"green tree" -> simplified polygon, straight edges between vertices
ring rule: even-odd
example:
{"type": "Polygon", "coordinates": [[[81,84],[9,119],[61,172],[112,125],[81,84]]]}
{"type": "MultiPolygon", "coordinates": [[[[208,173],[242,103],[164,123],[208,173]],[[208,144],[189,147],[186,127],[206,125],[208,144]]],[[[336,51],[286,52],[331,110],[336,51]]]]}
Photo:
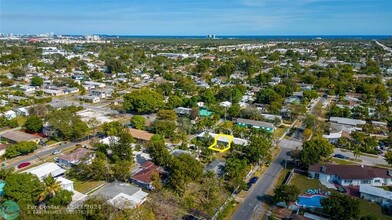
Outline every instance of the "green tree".
{"type": "Polygon", "coordinates": [[[151,179],[152,180],[151,184],[153,188],[154,191],[160,191],[163,187],[162,181],[160,177],[159,173],[153,173],[151,179]]]}
{"type": "Polygon", "coordinates": [[[389,151],[384,155],[385,159],[386,160],[388,164],[392,164],[392,151],[391,150],[389,151]]]}
{"type": "Polygon", "coordinates": [[[62,207],[69,205],[72,201],[73,192],[66,190],[62,190],[57,191],[55,196],[48,199],[46,202],[47,205],[60,206],[64,206],[62,207]]]}
{"type": "Polygon", "coordinates": [[[133,127],[137,129],[141,129],[140,130],[144,128],[145,124],[145,118],[142,116],[140,115],[136,115],[131,118],[130,122],[133,127]]]}
{"type": "Polygon", "coordinates": [[[163,137],[159,135],[154,135],[149,142],[147,146],[150,153],[152,159],[155,164],[166,167],[170,166],[172,159],[172,155],[170,154],[165,146],[165,143],[163,137]]]}
{"type": "Polygon", "coordinates": [[[319,162],[322,158],[329,157],[333,152],[333,145],[329,143],[327,139],[321,138],[315,138],[308,141],[304,142],[302,152],[301,150],[300,156],[300,160],[302,164],[306,166],[314,164],[319,162]]]}
{"type": "Polygon", "coordinates": [[[104,133],[108,136],[116,136],[123,130],[123,126],[121,122],[117,121],[112,121],[114,122],[106,122],[102,124],[102,129],[104,133]]]}
{"type": "Polygon", "coordinates": [[[67,139],[78,139],[83,137],[87,135],[89,131],[88,125],[84,122],[81,119],[75,112],[71,111],[71,109],[63,109],[61,110],[57,110],[53,112],[48,115],[48,122],[49,124],[55,132],[55,135],[62,138],[67,139]]]}
{"type": "Polygon", "coordinates": [[[128,161],[118,161],[120,162],[116,162],[112,167],[113,175],[116,180],[123,181],[127,182],[130,176],[130,172],[132,163],[128,161]]]}
{"type": "Polygon", "coordinates": [[[35,76],[34,76],[31,81],[31,85],[34,86],[42,86],[44,81],[41,77],[35,76]]]}
{"type": "Polygon", "coordinates": [[[57,195],[55,194],[62,189],[60,183],[57,181],[56,181],[52,175],[49,175],[49,176],[45,178],[43,182],[44,184],[44,190],[39,194],[37,198],[38,202],[41,202],[53,197],[57,195]]]}
{"type": "Polygon", "coordinates": [[[43,123],[41,118],[35,115],[33,115],[28,117],[25,123],[25,127],[28,131],[33,132],[41,132],[41,131],[43,127],[43,123]]]}
{"type": "Polygon", "coordinates": [[[7,149],[6,147],[6,151],[4,155],[7,158],[12,158],[20,155],[24,155],[28,154],[32,152],[38,148],[38,145],[34,142],[32,142],[22,141],[18,143],[10,146],[7,149]]]}
{"type": "Polygon", "coordinates": [[[246,148],[245,153],[250,163],[253,163],[258,162],[263,158],[267,157],[270,152],[271,144],[271,142],[264,137],[266,136],[260,135],[251,135],[249,144],[246,148]]]}
{"type": "Polygon", "coordinates": [[[329,197],[321,200],[321,204],[323,208],[323,209],[330,217],[330,219],[343,220],[358,219],[359,217],[360,210],[359,209],[359,202],[358,200],[346,195],[335,192],[333,192],[329,197]]]}
{"type": "Polygon", "coordinates": [[[273,199],[275,203],[282,202],[286,202],[284,203],[289,204],[290,202],[294,202],[296,201],[298,196],[300,193],[300,189],[296,186],[295,185],[291,185],[281,184],[274,189],[274,194],[273,199]]]}
{"type": "Polygon", "coordinates": [[[164,105],[163,99],[162,95],[154,91],[147,89],[139,89],[132,91],[132,92],[125,95],[124,96],[124,109],[127,111],[135,111],[139,113],[148,113],[155,112],[164,105]]]}
{"type": "Polygon", "coordinates": [[[181,154],[181,155],[174,157],[171,166],[170,165],[171,170],[170,183],[173,188],[179,193],[181,194],[185,192],[187,184],[193,181],[197,180],[202,176],[203,172],[203,167],[200,162],[188,154],[181,154]]]}
{"type": "Polygon", "coordinates": [[[282,101],[282,97],[272,89],[271,88],[267,88],[265,89],[261,89],[256,95],[256,102],[264,104],[270,104],[275,101],[279,101],[280,102],[282,101]]]}
{"type": "Polygon", "coordinates": [[[5,198],[11,199],[21,204],[34,204],[38,195],[44,190],[44,185],[40,181],[36,175],[29,173],[14,173],[10,175],[5,179],[4,194],[5,198]]]}

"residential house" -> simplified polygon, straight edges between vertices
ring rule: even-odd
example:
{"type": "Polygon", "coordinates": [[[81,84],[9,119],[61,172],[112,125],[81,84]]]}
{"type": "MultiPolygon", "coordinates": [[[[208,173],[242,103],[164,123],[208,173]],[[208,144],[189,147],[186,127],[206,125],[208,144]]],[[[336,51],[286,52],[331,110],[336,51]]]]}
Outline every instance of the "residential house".
{"type": "Polygon", "coordinates": [[[64,174],[66,170],[63,169],[54,163],[50,162],[49,163],[45,163],[40,165],[36,167],[31,168],[24,171],[21,173],[30,173],[36,175],[41,181],[43,180],[50,175],[54,177],[58,177],[64,174]]]}
{"type": "Polygon", "coordinates": [[[64,91],[65,94],[74,94],[79,92],[79,88],[75,87],[73,88],[66,88],[64,91]]]}
{"type": "Polygon", "coordinates": [[[6,151],[7,145],[5,144],[0,144],[0,156],[4,155],[6,151]]]}
{"type": "Polygon", "coordinates": [[[57,162],[60,166],[68,168],[74,165],[75,165],[79,164],[82,160],[83,159],[86,164],[90,164],[95,157],[95,155],[92,150],[91,150],[84,148],[79,148],[68,154],[66,155],[62,155],[58,156],[57,161],[57,162]]]}
{"type": "Polygon", "coordinates": [[[174,112],[175,111],[177,115],[182,116],[190,115],[192,110],[191,108],[179,107],[178,108],[174,108],[174,112]]]}
{"type": "Polygon", "coordinates": [[[236,124],[242,127],[251,127],[265,130],[272,133],[276,128],[275,127],[272,123],[265,122],[253,120],[247,119],[239,118],[236,120],[236,124]]]}
{"type": "Polygon", "coordinates": [[[96,103],[100,102],[101,99],[99,97],[95,96],[80,96],[79,99],[87,102],[96,103]]]}
{"type": "MultiPolygon", "coordinates": [[[[248,141],[244,139],[234,137],[232,141],[232,143],[237,145],[246,146],[248,145],[248,141]]],[[[215,138],[219,135],[218,134],[205,132],[203,132],[199,134],[198,133],[197,138],[200,139],[207,137],[205,136],[208,135],[213,138],[215,138]]],[[[221,136],[218,140],[220,142],[228,144],[228,139],[224,137],[221,136]]]]}
{"type": "Polygon", "coordinates": [[[331,133],[327,135],[325,134],[324,133],[323,138],[327,139],[330,143],[336,144],[338,141],[342,136],[343,131],[342,131],[335,133],[331,133]]]}
{"type": "Polygon", "coordinates": [[[391,207],[392,205],[392,192],[390,191],[385,190],[378,187],[375,187],[367,185],[360,185],[359,188],[360,198],[373,202],[377,203],[384,207],[391,207]]]}
{"type": "Polygon", "coordinates": [[[5,112],[4,115],[8,120],[15,118],[17,116],[15,111],[11,110],[9,110],[5,112]]]}
{"type": "Polygon", "coordinates": [[[103,83],[96,82],[90,81],[86,81],[85,80],[84,85],[93,86],[93,88],[103,88],[107,86],[103,83]]]}
{"type": "Polygon", "coordinates": [[[382,186],[386,185],[388,186],[392,185],[392,171],[384,168],[374,167],[362,165],[350,165],[328,164],[314,164],[309,167],[309,176],[313,178],[318,179],[322,182],[327,182],[331,183],[336,182],[343,186],[356,186],[361,185],[382,186]]]}
{"type": "Polygon", "coordinates": [[[18,143],[24,141],[33,141],[31,142],[39,143],[42,138],[39,136],[37,136],[20,131],[10,131],[0,134],[1,139],[5,140],[10,143],[18,143]]]}
{"type": "Polygon", "coordinates": [[[23,107],[15,109],[16,114],[19,115],[24,116],[28,116],[29,114],[28,109],[26,107],[23,107]]]}
{"type": "Polygon", "coordinates": [[[0,107],[4,107],[4,106],[8,105],[9,102],[6,100],[0,100],[0,107]]]}
{"type": "Polygon", "coordinates": [[[351,126],[356,127],[359,125],[363,125],[366,124],[366,121],[354,119],[347,118],[335,117],[330,117],[329,121],[332,122],[339,124],[351,126]]]}
{"type": "Polygon", "coordinates": [[[224,172],[225,162],[217,159],[216,159],[210,163],[206,166],[204,170],[207,172],[212,172],[218,177],[219,177],[223,176],[224,172]]]}
{"type": "Polygon", "coordinates": [[[45,95],[53,96],[57,96],[64,95],[64,91],[59,89],[44,89],[43,91],[45,95]]]}
{"type": "Polygon", "coordinates": [[[74,190],[73,181],[72,181],[61,176],[56,178],[56,181],[59,182],[60,185],[62,189],[67,190],[73,192],[74,190]]]}
{"type": "Polygon", "coordinates": [[[150,189],[148,190],[153,190],[154,188],[152,184],[152,178],[153,174],[157,174],[161,177],[166,173],[162,167],[156,166],[153,162],[149,161],[142,163],[139,169],[137,169],[131,177],[131,181],[135,184],[143,188],[150,189]]]}
{"type": "Polygon", "coordinates": [[[143,192],[141,188],[133,186],[129,184],[115,181],[115,182],[109,184],[100,189],[93,193],[93,195],[99,195],[109,199],[108,200],[107,203],[110,204],[118,209],[126,209],[138,207],[140,205],[147,199],[148,193],[143,192]]]}
{"type": "Polygon", "coordinates": [[[150,141],[152,137],[154,134],[151,133],[146,131],[132,128],[129,128],[129,132],[132,136],[133,137],[137,140],[142,142],[146,142],[150,141]]]}

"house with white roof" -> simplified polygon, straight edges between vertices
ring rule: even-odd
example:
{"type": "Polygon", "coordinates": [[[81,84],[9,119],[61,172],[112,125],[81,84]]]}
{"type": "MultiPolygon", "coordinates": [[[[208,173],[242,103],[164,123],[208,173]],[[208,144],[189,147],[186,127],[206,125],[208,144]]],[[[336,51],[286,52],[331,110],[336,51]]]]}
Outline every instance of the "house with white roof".
{"type": "Polygon", "coordinates": [[[40,165],[36,167],[31,168],[24,171],[21,173],[30,173],[36,175],[41,181],[50,175],[51,175],[54,177],[58,177],[64,174],[66,170],[63,169],[55,163],[49,162],[50,163],[45,163],[40,165]]]}
{"type": "Polygon", "coordinates": [[[140,205],[147,199],[148,193],[144,192],[141,188],[133,186],[129,184],[115,181],[115,182],[109,184],[93,193],[93,195],[99,195],[103,196],[108,199],[107,203],[119,209],[123,209],[134,208],[140,205]]]}
{"type": "Polygon", "coordinates": [[[359,186],[360,198],[373,202],[375,202],[381,205],[381,206],[390,207],[392,204],[392,192],[380,188],[367,185],[361,185],[359,186]]]}
{"type": "Polygon", "coordinates": [[[12,110],[8,110],[10,111],[6,111],[4,114],[4,115],[8,120],[12,119],[16,117],[16,112],[12,110]]]}
{"type": "MultiPolygon", "coordinates": [[[[248,145],[248,141],[244,139],[234,137],[232,141],[233,144],[245,146],[248,145]]],[[[217,140],[220,142],[227,143],[229,142],[228,138],[222,136],[217,140]]],[[[196,136],[200,139],[203,138],[204,138],[206,134],[205,132],[203,132],[196,136]]],[[[213,138],[215,138],[219,135],[214,133],[209,133],[207,132],[208,135],[213,138]]]]}

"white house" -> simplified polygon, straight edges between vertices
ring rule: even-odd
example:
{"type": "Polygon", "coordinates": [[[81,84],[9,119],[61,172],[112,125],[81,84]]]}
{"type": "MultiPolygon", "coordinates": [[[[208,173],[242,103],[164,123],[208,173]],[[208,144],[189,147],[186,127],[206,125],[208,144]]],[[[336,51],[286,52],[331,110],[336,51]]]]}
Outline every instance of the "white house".
{"type": "Polygon", "coordinates": [[[74,191],[73,181],[70,180],[63,177],[57,177],[59,178],[55,178],[57,179],[55,180],[59,182],[61,187],[63,188],[61,189],[67,190],[72,192],[73,191],[74,191]]]}
{"type": "Polygon", "coordinates": [[[367,185],[360,185],[359,190],[360,194],[360,198],[373,202],[375,202],[381,205],[381,206],[390,207],[392,204],[392,193],[391,191],[387,191],[380,188],[367,185]]]}
{"type": "Polygon", "coordinates": [[[50,162],[49,163],[45,163],[40,165],[36,167],[31,168],[22,172],[23,173],[30,173],[36,175],[41,181],[47,177],[47,176],[52,175],[53,177],[57,177],[64,174],[66,170],[63,169],[54,163],[50,162]]]}
{"type": "Polygon", "coordinates": [[[90,164],[95,157],[95,155],[92,150],[87,149],[83,148],[78,148],[69,154],[65,155],[60,155],[57,160],[57,163],[63,167],[67,168],[78,164],[84,159],[86,164],[90,164]]]}
{"type": "Polygon", "coordinates": [[[328,164],[314,164],[309,167],[309,176],[313,178],[318,179],[322,182],[330,182],[328,183],[337,182],[343,186],[356,186],[360,185],[383,186],[388,186],[392,185],[392,170],[376,167],[367,166],[361,165],[350,165],[328,164]]]}
{"type": "Polygon", "coordinates": [[[16,114],[19,115],[24,116],[28,116],[29,114],[28,109],[26,107],[23,107],[15,109],[16,114]]]}
{"type": "Polygon", "coordinates": [[[4,114],[4,115],[8,120],[12,119],[16,117],[16,112],[12,110],[8,110],[10,111],[6,111],[4,114]]]}

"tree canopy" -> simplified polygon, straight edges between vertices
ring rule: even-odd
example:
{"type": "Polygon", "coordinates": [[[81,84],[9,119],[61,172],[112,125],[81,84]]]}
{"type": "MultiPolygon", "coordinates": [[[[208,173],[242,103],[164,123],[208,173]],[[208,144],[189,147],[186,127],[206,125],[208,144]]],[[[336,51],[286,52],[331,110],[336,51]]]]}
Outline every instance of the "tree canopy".
{"type": "Polygon", "coordinates": [[[127,111],[135,111],[139,113],[147,113],[156,112],[159,108],[163,107],[164,104],[162,95],[152,90],[146,89],[140,89],[132,91],[132,92],[125,95],[124,96],[124,109],[127,111]]]}

